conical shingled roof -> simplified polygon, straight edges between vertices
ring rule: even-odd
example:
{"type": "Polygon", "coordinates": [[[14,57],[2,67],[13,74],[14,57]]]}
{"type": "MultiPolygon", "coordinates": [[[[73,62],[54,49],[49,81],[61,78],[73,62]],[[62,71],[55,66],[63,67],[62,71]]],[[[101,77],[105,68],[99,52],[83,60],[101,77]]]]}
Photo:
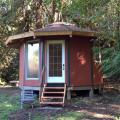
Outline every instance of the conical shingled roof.
{"type": "Polygon", "coordinates": [[[53,23],[48,25],[43,28],[36,30],[38,32],[51,32],[64,31],[81,31],[79,27],[78,27],[74,24],[67,23],[63,22],[55,22],[57,23],[53,23]]]}

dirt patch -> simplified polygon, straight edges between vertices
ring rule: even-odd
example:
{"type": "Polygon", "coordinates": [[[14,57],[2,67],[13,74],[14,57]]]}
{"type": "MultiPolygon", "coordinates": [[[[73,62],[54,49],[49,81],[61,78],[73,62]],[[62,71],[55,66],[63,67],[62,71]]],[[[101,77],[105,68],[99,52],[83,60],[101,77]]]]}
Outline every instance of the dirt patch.
{"type": "Polygon", "coordinates": [[[63,113],[64,110],[62,109],[47,109],[35,108],[34,109],[22,110],[15,112],[17,113],[13,113],[9,116],[9,120],[30,120],[28,119],[33,120],[34,119],[36,115],[40,115],[41,117],[46,119],[49,120],[50,118],[55,116],[61,113],[63,113]]]}
{"type": "Polygon", "coordinates": [[[0,86],[0,94],[1,94],[14,95],[12,96],[20,94],[20,89],[18,87],[4,86],[0,86]]]}

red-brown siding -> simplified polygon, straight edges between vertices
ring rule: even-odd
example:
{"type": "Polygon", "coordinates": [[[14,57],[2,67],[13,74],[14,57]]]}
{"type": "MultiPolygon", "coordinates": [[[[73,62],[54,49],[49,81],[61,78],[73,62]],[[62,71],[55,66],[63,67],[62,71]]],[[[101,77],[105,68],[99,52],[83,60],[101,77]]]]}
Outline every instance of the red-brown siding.
{"type": "Polygon", "coordinates": [[[73,37],[70,41],[70,85],[75,87],[76,85],[76,87],[85,86],[91,86],[92,84],[95,85],[101,85],[103,82],[102,77],[102,73],[99,68],[99,65],[95,64],[93,66],[93,81],[92,83],[91,76],[91,51],[92,53],[91,48],[92,50],[91,45],[90,38],[86,38],[82,37],[78,38],[79,37],[73,37]]]}
{"type": "Polygon", "coordinates": [[[85,38],[75,38],[75,37],[71,40],[70,41],[70,80],[71,86],[86,86],[91,85],[91,79],[90,75],[91,73],[90,71],[91,67],[90,69],[91,59],[90,61],[91,53],[90,54],[91,50],[89,39],[85,38]]]}
{"type": "Polygon", "coordinates": [[[19,48],[19,86],[23,86],[24,84],[24,55],[25,57],[24,52],[24,45],[20,45],[22,46],[19,48]]]}

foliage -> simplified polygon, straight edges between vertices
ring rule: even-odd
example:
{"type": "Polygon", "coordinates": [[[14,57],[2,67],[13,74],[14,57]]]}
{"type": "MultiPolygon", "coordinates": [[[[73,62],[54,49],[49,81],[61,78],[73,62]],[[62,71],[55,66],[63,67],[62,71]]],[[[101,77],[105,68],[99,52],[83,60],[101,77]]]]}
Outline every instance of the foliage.
{"type": "Polygon", "coordinates": [[[16,52],[11,53],[10,51],[8,55],[7,53],[7,58],[6,58],[1,66],[0,76],[2,82],[3,81],[4,81],[8,83],[10,81],[14,80],[18,80],[18,60],[19,62],[18,57],[19,59],[18,54],[17,52],[16,52]]]}
{"type": "Polygon", "coordinates": [[[18,66],[18,57],[17,50],[12,49],[8,48],[5,46],[5,42],[8,36],[14,33],[15,29],[13,25],[14,21],[14,16],[12,16],[12,10],[11,5],[12,7],[12,2],[11,0],[9,1],[4,1],[0,0],[0,9],[1,7],[0,12],[0,79],[3,80],[7,82],[11,79],[14,80],[14,79],[18,79],[18,71],[17,73],[18,69],[17,70],[18,66]]]}
{"type": "MultiPolygon", "coordinates": [[[[4,91],[3,94],[1,91],[0,96],[0,120],[8,120],[8,114],[9,116],[10,112],[13,112],[19,109],[20,109],[19,96],[17,95],[18,96],[14,95],[11,95],[8,93],[4,91]]],[[[11,91],[11,89],[8,90],[11,91]]],[[[3,89],[5,89],[4,87],[3,89]]]]}

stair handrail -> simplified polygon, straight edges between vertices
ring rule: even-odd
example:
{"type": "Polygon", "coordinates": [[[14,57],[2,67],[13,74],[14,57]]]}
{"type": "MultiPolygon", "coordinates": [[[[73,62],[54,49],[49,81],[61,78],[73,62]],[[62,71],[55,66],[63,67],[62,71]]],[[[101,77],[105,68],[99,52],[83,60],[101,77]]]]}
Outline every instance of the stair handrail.
{"type": "Polygon", "coordinates": [[[63,102],[63,108],[65,103],[66,89],[66,82],[64,85],[64,91],[63,102]]]}
{"type": "Polygon", "coordinates": [[[40,82],[41,80],[40,85],[39,98],[39,102],[41,99],[42,92],[43,90],[43,86],[45,81],[44,81],[43,77],[45,70],[45,66],[43,66],[41,75],[41,79],[40,82]]]}

